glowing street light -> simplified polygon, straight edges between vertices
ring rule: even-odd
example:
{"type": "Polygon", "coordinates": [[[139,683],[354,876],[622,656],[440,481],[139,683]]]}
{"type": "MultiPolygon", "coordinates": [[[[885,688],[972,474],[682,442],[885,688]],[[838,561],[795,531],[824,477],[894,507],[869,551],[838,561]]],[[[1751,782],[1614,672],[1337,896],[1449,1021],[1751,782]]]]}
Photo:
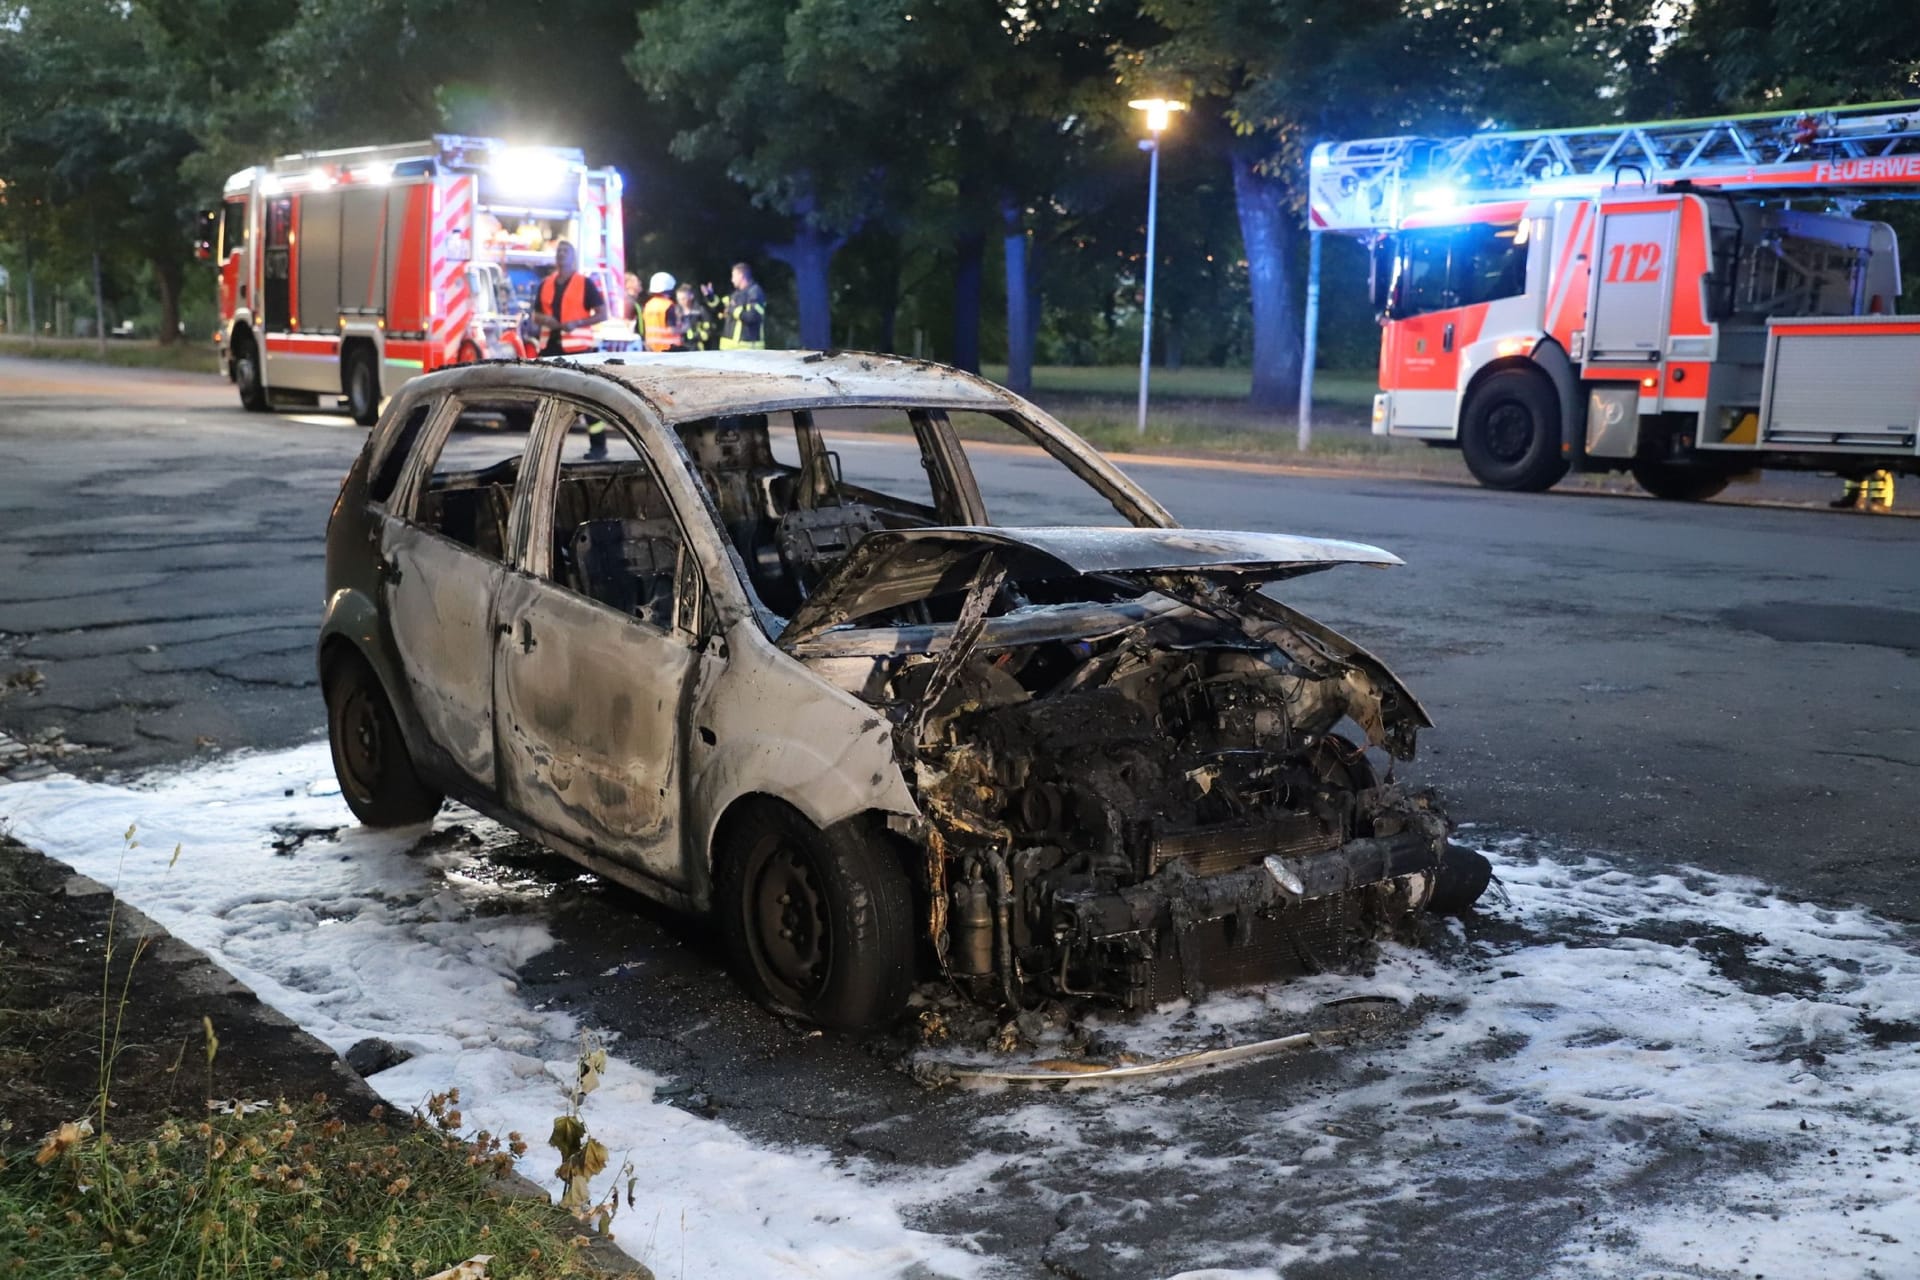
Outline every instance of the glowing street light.
{"type": "Polygon", "coordinates": [[[1150,154],[1150,171],[1146,239],[1146,262],[1144,287],[1142,347],[1138,402],[1137,433],[1144,436],[1146,428],[1153,306],[1153,279],[1156,250],[1157,196],[1160,135],[1168,128],[1173,113],[1187,109],[1187,103],[1161,98],[1130,100],[1129,107],[1146,113],[1146,125],[1151,136],[1138,144],[1150,154]]]}

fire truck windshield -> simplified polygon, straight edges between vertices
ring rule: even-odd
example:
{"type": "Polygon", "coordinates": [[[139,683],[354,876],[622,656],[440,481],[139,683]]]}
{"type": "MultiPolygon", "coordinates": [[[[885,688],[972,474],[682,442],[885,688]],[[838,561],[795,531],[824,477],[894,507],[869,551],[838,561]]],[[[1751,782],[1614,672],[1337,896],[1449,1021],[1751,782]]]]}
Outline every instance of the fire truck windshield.
{"type": "Polygon", "coordinates": [[[1387,310],[1390,318],[1398,319],[1521,295],[1525,291],[1528,238],[1524,221],[1428,227],[1401,231],[1388,240],[1392,281],[1387,310]]]}

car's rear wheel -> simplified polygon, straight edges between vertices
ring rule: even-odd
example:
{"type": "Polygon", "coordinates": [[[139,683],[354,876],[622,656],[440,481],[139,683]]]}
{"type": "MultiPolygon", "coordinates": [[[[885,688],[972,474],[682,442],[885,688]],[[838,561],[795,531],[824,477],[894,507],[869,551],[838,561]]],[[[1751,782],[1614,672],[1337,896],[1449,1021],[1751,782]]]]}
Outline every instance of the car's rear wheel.
{"type": "Polygon", "coordinates": [[[364,659],[355,654],[337,661],[326,685],[330,745],[336,776],[349,807],[366,826],[378,828],[402,826],[428,821],[440,810],[444,797],[421,780],[415,768],[393,709],[376,675],[364,659]]]}
{"type": "Polygon", "coordinates": [[[743,981],[765,1002],[823,1026],[851,1029],[881,1025],[898,1015],[911,989],[914,957],[912,893],[904,871],[890,850],[858,820],[819,830],[793,809],[773,801],[754,801],[730,818],[716,862],[715,909],[729,953],[743,981]]]}
{"type": "Polygon", "coordinates": [[[250,336],[242,336],[234,342],[232,358],[234,379],[243,408],[252,412],[266,412],[270,407],[263,380],[257,345],[250,336]]]}
{"type": "Polygon", "coordinates": [[[1559,403],[1552,385],[1544,375],[1524,368],[1507,368],[1488,375],[1468,400],[1463,414],[1460,442],[1465,462],[1476,479],[1489,488],[1537,493],[1551,487],[1567,472],[1568,464],[1561,452],[1559,403]]]}
{"type": "Polygon", "coordinates": [[[373,426],[378,420],[380,400],[379,379],[373,351],[367,346],[357,346],[348,354],[344,376],[346,396],[351,414],[356,423],[366,426],[373,426]]]}

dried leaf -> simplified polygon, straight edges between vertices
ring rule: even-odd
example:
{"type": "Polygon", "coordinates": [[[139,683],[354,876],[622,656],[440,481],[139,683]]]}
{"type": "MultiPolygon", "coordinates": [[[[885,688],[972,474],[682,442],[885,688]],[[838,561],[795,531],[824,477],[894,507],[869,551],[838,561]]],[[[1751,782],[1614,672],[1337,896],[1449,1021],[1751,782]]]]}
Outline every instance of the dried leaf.
{"type": "Polygon", "coordinates": [[[486,1280],[486,1269],[493,1255],[477,1255],[452,1267],[425,1278],[425,1280],[486,1280]]]}
{"type": "Polygon", "coordinates": [[[205,1058],[209,1069],[213,1065],[219,1046],[219,1041],[209,1016],[203,1015],[203,1026],[205,1038],[205,1058]]]}
{"type": "Polygon", "coordinates": [[[590,1177],[602,1172],[607,1166],[610,1157],[607,1149],[598,1139],[588,1139],[580,1155],[577,1165],[580,1172],[590,1177]]]}
{"type": "Polygon", "coordinates": [[[556,1118],[548,1143],[566,1159],[571,1160],[579,1154],[586,1132],[584,1123],[576,1117],[565,1115],[556,1118]]]}
{"type": "Polygon", "coordinates": [[[565,1179],[565,1187],[559,1203],[561,1208],[576,1212],[586,1208],[590,1202],[589,1178],[584,1174],[576,1173],[565,1179]]]}
{"type": "Polygon", "coordinates": [[[44,1166],[68,1151],[79,1147],[93,1132],[91,1121],[85,1117],[77,1121],[64,1123],[47,1135],[35,1157],[36,1165],[44,1166]]]}

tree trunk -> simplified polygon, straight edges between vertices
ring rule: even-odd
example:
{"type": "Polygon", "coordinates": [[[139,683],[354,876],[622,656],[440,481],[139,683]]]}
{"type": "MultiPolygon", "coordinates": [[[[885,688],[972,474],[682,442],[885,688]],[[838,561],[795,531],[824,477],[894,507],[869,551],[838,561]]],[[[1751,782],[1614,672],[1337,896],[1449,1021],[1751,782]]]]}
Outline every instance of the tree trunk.
{"type": "Polygon", "coordinates": [[[107,351],[107,337],[104,319],[104,307],[101,264],[99,251],[97,247],[92,251],[92,276],[94,307],[94,323],[97,352],[103,359],[107,351]]]}
{"type": "Polygon", "coordinates": [[[788,244],[768,247],[769,256],[788,265],[794,272],[800,347],[821,350],[832,347],[830,267],[833,256],[845,242],[845,238],[830,235],[803,218],[797,225],[794,238],[788,244]]]}
{"type": "Polygon", "coordinates": [[[880,314],[880,327],[879,340],[876,350],[891,354],[897,353],[897,322],[900,298],[901,256],[898,240],[890,235],[886,241],[888,247],[880,274],[881,281],[884,286],[880,314]]]}
{"type": "Polygon", "coordinates": [[[1009,201],[1003,205],[1005,274],[1007,317],[1007,386],[1019,394],[1030,395],[1032,388],[1032,368],[1035,337],[1033,299],[1028,270],[1028,237],[1017,208],[1009,201]]]}
{"type": "Polygon", "coordinates": [[[160,311],[160,330],[158,341],[163,346],[175,345],[178,341],[180,320],[179,307],[181,276],[178,264],[165,257],[156,257],[153,261],[154,275],[159,295],[160,311]]]}
{"type": "Polygon", "coordinates": [[[952,362],[958,368],[974,373],[980,370],[980,342],[981,300],[985,236],[977,232],[967,232],[955,238],[956,265],[954,290],[954,332],[952,362]]]}
{"type": "Polygon", "coordinates": [[[1292,280],[1292,242],[1298,233],[1288,212],[1284,183],[1256,173],[1252,153],[1236,149],[1230,155],[1237,211],[1248,265],[1253,325],[1253,375],[1250,402],[1258,408],[1285,409],[1298,394],[1301,333],[1292,280]]]}

